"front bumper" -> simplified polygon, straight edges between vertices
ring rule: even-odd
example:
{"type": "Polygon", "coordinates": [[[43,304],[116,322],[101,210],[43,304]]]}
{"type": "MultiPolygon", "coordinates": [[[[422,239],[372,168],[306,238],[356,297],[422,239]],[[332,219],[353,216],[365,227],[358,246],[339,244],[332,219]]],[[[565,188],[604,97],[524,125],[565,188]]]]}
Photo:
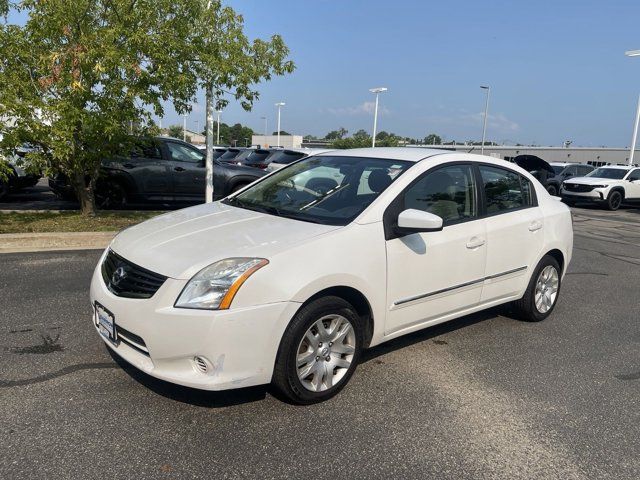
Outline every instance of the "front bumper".
{"type": "Polygon", "coordinates": [[[560,193],[562,199],[577,202],[602,202],[605,198],[603,192],[595,190],[589,192],[581,193],[570,193],[563,189],[562,189],[560,193]]]}
{"type": "MultiPolygon", "coordinates": [[[[114,315],[116,326],[126,330],[116,345],[100,335],[104,342],[118,355],[132,365],[154,377],[185,386],[207,390],[221,390],[270,383],[278,349],[284,330],[301,304],[294,302],[278,302],[256,306],[218,311],[209,311],[174,308],[173,304],[185,285],[185,280],[167,279],[151,299],[130,299],[116,296],[109,291],[103,281],[99,264],[94,273],[90,291],[91,304],[98,302],[114,315]],[[205,358],[210,368],[205,374],[198,369],[194,360],[196,356],[205,358]],[[140,349],[140,340],[144,340],[144,348],[140,349]]],[[[95,328],[95,314],[92,320],[95,328]]]]}

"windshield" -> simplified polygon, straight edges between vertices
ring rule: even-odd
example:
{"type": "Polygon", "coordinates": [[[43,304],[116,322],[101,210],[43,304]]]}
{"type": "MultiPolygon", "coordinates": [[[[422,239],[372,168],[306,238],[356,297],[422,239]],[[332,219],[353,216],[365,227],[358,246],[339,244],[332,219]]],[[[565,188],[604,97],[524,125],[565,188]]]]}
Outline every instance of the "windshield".
{"type": "Polygon", "coordinates": [[[271,157],[269,157],[270,162],[280,164],[289,164],[298,159],[302,158],[307,155],[305,153],[288,151],[279,151],[274,153],[271,157]]]}
{"type": "Polygon", "coordinates": [[[599,167],[585,176],[592,177],[612,179],[621,179],[625,176],[628,171],[624,169],[615,168],[599,167]]]}
{"type": "Polygon", "coordinates": [[[235,196],[225,200],[224,203],[242,208],[310,222],[331,225],[346,225],[353,220],[368,206],[397,178],[412,165],[412,162],[369,158],[321,156],[306,158],[267,177],[255,185],[235,196]]]}
{"type": "Polygon", "coordinates": [[[565,168],[565,166],[559,165],[551,165],[551,166],[554,171],[555,175],[559,175],[565,168]]]}
{"type": "Polygon", "coordinates": [[[227,151],[220,156],[220,160],[228,160],[235,159],[241,152],[241,150],[237,149],[228,149],[227,151]]]}

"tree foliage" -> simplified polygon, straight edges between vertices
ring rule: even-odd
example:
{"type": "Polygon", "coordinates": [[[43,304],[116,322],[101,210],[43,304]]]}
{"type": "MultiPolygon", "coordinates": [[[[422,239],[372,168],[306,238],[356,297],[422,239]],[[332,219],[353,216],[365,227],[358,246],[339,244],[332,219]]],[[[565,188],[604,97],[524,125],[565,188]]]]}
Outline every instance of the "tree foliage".
{"type": "Polygon", "coordinates": [[[427,145],[438,145],[442,144],[442,138],[438,135],[433,133],[429,133],[424,139],[424,143],[427,145]]]}
{"type": "Polygon", "coordinates": [[[339,129],[332,131],[328,132],[326,136],[323,138],[326,140],[336,140],[344,138],[347,135],[348,131],[344,127],[340,127],[339,129]]]}
{"type": "MultiPolygon", "coordinates": [[[[336,140],[331,144],[333,148],[341,149],[360,148],[364,148],[371,147],[372,143],[372,137],[364,130],[358,130],[353,136],[339,139],[336,140]]],[[[394,134],[390,134],[383,131],[376,135],[376,147],[391,147],[398,146],[401,138],[394,134]]]]}
{"type": "Polygon", "coordinates": [[[185,0],[26,0],[16,2],[0,0],[0,15],[12,8],[27,13],[25,25],[0,24],[0,118],[12,118],[16,121],[3,127],[0,148],[7,153],[26,143],[38,147],[29,159],[49,169],[65,173],[71,179],[81,201],[83,213],[92,214],[94,210],[94,191],[102,160],[121,150],[123,143],[130,141],[131,134],[142,135],[149,133],[151,114],[163,116],[163,103],[170,100],[179,114],[188,112],[199,89],[210,86],[216,98],[216,108],[222,109],[232,98],[248,111],[258,97],[257,83],[294,71],[293,63],[287,59],[288,50],[280,36],[250,41],[243,32],[243,18],[220,1],[185,0]]]}

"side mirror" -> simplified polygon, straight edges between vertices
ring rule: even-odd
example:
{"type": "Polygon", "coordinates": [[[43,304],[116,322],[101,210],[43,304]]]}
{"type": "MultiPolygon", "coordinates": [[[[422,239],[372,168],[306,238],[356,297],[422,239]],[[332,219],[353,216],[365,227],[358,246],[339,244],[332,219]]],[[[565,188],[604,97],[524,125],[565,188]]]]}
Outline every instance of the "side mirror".
{"type": "Polygon", "coordinates": [[[406,235],[419,232],[426,232],[439,231],[443,229],[443,219],[440,217],[431,213],[415,209],[409,209],[402,211],[399,215],[396,230],[399,235],[406,235]]]}

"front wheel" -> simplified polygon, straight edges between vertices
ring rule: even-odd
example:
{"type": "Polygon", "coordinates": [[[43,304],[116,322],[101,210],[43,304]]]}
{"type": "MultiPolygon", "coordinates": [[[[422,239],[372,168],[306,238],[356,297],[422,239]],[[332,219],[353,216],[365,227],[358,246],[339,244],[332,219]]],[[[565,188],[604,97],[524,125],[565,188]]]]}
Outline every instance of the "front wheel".
{"type": "Polygon", "coordinates": [[[362,320],[351,305],[340,297],[328,296],[316,300],[303,307],[295,316],[283,336],[274,371],[273,384],[288,400],[300,404],[311,404],[326,400],[337,394],[347,383],[355,370],[359,360],[364,340],[362,320]]]}
{"type": "Polygon", "coordinates": [[[548,193],[552,196],[556,196],[558,195],[558,191],[555,185],[548,185],[547,188],[548,193]]]}
{"type": "Polygon", "coordinates": [[[621,192],[617,190],[613,190],[615,191],[610,192],[605,203],[606,209],[613,211],[617,210],[620,206],[622,202],[623,198],[621,192]]]}
{"type": "Polygon", "coordinates": [[[556,259],[548,254],[541,259],[532,276],[523,297],[513,303],[516,312],[522,320],[534,322],[541,321],[548,317],[552,312],[555,307],[560,290],[561,284],[561,269],[556,259]]]}

